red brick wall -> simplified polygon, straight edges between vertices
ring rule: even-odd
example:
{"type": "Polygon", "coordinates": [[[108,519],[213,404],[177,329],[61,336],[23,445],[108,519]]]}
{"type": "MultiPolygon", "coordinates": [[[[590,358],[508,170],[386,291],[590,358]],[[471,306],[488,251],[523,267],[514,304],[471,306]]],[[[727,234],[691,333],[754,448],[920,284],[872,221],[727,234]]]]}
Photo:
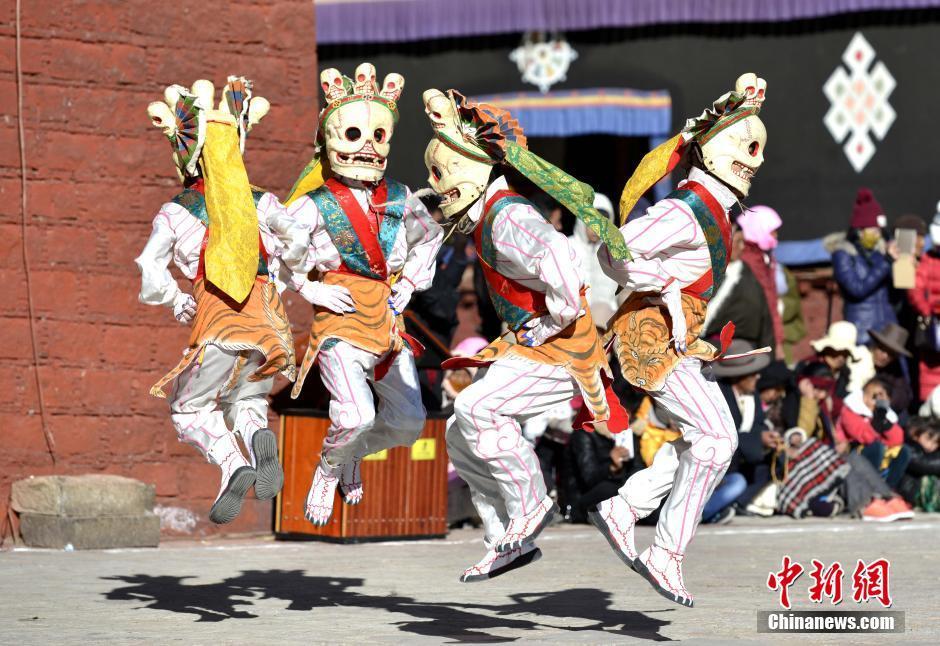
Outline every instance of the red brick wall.
{"type": "MultiPolygon", "coordinates": [[[[133,260],[146,241],[154,212],[178,190],[168,144],[146,115],[146,104],[160,98],[165,85],[207,78],[220,85],[228,74],[242,74],[256,81],[256,91],[271,101],[272,111],[250,137],[246,160],[252,182],[284,195],[311,154],[317,101],[317,72],[313,3],[309,0],[207,0],[179,5],[131,0],[65,0],[61,2],[24,2],[21,24],[27,190],[27,246],[46,419],[56,445],[55,465],[47,452],[41,426],[31,347],[22,248],[13,1],[4,2],[0,11],[0,280],[6,289],[0,307],[0,518],[6,520],[10,482],[31,474],[109,472],[156,483],[159,505],[189,510],[200,518],[191,532],[198,535],[216,532],[205,517],[218,488],[217,471],[188,446],[178,444],[169,421],[166,402],[149,397],[149,386],[177,362],[188,331],[177,324],[168,310],[138,304],[139,277],[133,260]]],[[[271,528],[271,504],[251,501],[226,532],[265,531],[271,528]]],[[[298,330],[307,323],[307,311],[296,302],[288,309],[298,330]]]]}

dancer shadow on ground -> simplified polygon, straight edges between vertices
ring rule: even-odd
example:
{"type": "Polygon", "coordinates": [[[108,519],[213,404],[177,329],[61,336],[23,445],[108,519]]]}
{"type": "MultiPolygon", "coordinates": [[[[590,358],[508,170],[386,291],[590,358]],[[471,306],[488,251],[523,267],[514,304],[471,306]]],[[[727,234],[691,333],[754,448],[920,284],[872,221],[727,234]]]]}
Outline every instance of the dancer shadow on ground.
{"type": "Polygon", "coordinates": [[[512,594],[513,604],[466,604],[458,602],[427,602],[400,595],[381,596],[355,591],[366,583],[363,579],[309,576],[300,570],[271,570],[267,571],[246,571],[217,583],[201,584],[183,583],[192,577],[137,575],[125,575],[102,578],[127,584],[104,594],[108,600],[144,602],[143,608],[195,615],[202,622],[258,618],[249,608],[258,600],[276,599],[288,602],[287,610],[304,611],[340,606],[378,609],[409,616],[413,619],[393,622],[402,632],[445,639],[458,643],[509,642],[520,638],[491,635],[489,630],[508,629],[527,631],[556,630],[578,632],[591,630],[608,632],[612,635],[667,641],[658,631],[669,622],[638,612],[611,608],[611,594],[591,587],[540,593],[512,594]],[[571,622],[582,623],[586,620],[591,624],[572,627],[571,622]],[[543,621],[548,618],[560,621],[543,621]]]}

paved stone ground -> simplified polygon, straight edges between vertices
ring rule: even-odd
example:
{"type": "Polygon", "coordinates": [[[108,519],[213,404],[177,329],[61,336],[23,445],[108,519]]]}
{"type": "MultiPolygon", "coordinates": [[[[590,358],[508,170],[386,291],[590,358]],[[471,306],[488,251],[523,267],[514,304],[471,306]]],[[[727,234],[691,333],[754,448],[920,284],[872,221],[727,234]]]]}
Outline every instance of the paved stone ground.
{"type": "MultiPolygon", "coordinates": [[[[476,530],[455,530],[446,540],[353,545],[255,540],[197,543],[169,542],[159,549],[70,552],[19,550],[0,554],[0,642],[9,644],[176,643],[198,644],[319,643],[623,643],[639,641],[691,640],[701,643],[753,642],[894,643],[905,640],[940,644],[940,552],[937,548],[940,517],[923,515],[911,522],[875,526],[855,521],[740,520],[725,527],[703,527],[693,544],[686,569],[688,585],[697,598],[695,609],[679,608],[660,597],[615,558],[601,537],[589,526],[550,527],[540,541],[545,557],[539,562],[491,582],[458,584],[456,575],[482,554],[476,530]],[[906,612],[907,634],[860,637],[856,635],[789,636],[756,634],[756,610],[776,609],[776,596],[764,586],[769,571],[779,568],[784,553],[808,566],[813,557],[827,563],[839,559],[846,570],[844,610],[859,609],[851,599],[851,572],[857,559],[890,558],[894,609],[906,612]]],[[[796,609],[813,607],[806,597],[808,573],[792,588],[796,609]]],[[[641,527],[638,543],[648,543],[652,530],[641,527]]]]}

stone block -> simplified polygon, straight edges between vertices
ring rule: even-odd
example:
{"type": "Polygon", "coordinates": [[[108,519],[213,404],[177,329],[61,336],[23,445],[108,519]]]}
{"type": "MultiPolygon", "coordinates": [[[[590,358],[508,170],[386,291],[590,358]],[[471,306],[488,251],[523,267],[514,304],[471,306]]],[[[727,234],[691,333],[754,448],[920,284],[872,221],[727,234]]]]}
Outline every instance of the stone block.
{"type": "Polygon", "coordinates": [[[133,479],[110,474],[91,474],[78,476],[48,476],[32,477],[14,482],[12,486],[12,505],[14,510],[22,514],[28,513],[77,518],[90,518],[102,516],[140,516],[153,510],[155,494],[154,487],[133,479]]]}
{"type": "Polygon", "coordinates": [[[26,512],[20,515],[20,532],[26,546],[57,549],[62,549],[69,545],[76,549],[99,549],[158,546],[160,534],[160,522],[158,517],[150,512],[134,515],[112,516],[103,516],[91,518],[73,518],[62,516],[39,514],[26,512]]]}

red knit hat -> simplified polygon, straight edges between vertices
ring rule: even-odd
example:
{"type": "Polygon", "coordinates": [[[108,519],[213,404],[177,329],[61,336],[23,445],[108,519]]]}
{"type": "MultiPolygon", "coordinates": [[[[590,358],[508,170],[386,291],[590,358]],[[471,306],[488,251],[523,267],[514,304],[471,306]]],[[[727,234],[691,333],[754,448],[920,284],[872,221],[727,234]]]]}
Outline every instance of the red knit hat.
{"type": "Polygon", "coordinates": [[[857,194],[850,222],[850,227],[856,229],[862,229],[872,227],[882,227],[884,220],[884,212],[881,206],[875,198],[870,189],[866,188],[860,188],[857,194]]]}

